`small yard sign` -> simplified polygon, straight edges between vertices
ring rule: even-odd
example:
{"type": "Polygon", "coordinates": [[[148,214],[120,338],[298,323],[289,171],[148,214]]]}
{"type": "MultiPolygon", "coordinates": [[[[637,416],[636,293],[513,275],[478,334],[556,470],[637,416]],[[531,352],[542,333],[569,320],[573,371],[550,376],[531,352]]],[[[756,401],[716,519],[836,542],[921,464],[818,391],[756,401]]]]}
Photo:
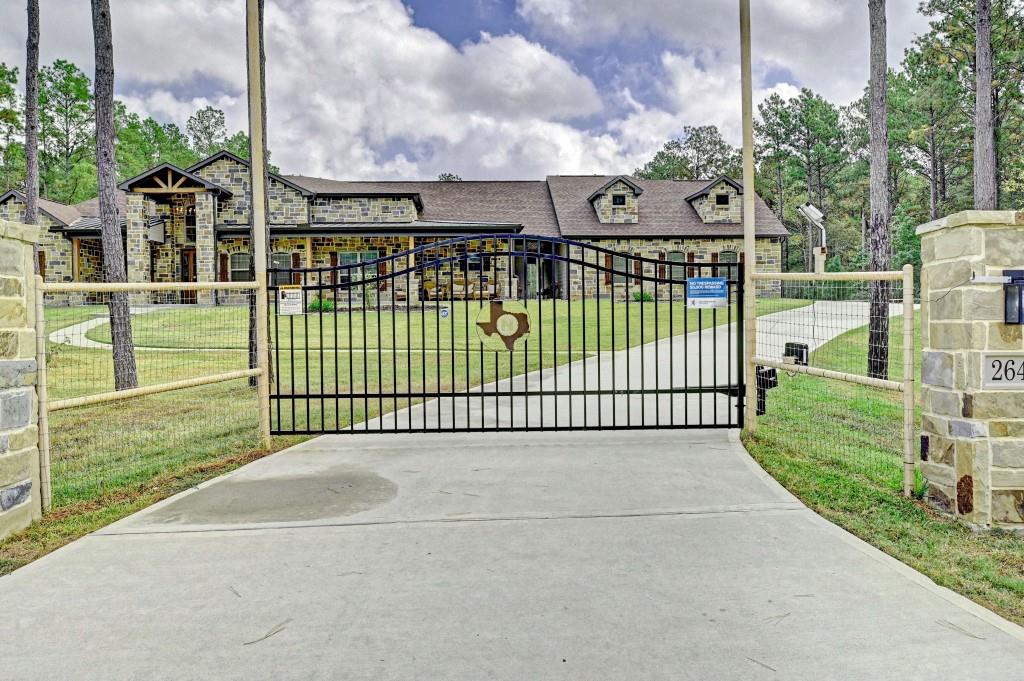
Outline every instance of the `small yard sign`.
{"type": "Polygon", "coordinates": [[[278,290],[278,297],[277,314],[283,316],[300,315],[304,313],[302,289],[300,285],[281,285],[278,290]]]}
{"type": "Polygon", "coordinates": [[[728,279],[724,277],[699,277],[687,279],[687,306],[693,308],[716,308],[728,306],[728,279]]]}

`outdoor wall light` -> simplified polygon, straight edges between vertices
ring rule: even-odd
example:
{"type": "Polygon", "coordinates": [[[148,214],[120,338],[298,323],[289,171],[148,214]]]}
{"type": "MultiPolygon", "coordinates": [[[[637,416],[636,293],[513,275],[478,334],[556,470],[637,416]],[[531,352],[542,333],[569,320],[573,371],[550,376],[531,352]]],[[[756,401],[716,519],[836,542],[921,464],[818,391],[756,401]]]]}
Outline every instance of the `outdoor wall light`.
{"type": "Polygon", "coordinates": [[[1009,277],[1009,283],[1004,284],[1005,300],[1005,313],[1004,320],[1007,325],[1024,325],[1024,270],[1004,270],[1004,276],[1009,277]]]}

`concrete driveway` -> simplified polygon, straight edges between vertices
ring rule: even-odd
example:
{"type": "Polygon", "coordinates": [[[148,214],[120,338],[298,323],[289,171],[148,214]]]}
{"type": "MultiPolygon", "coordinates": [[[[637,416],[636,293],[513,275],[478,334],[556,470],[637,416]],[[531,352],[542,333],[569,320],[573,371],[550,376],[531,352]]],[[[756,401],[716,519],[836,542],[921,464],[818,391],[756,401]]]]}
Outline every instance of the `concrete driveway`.
{"type": "Polygon", "coordinates": [[[728,431],[618,432],[443,435],[357,435],[319,438],[241,469],[93,534],[0,580],[0,678],[31,679],[605,679],[1019,679],[1024,646],[1022,630],[934,584],[815,516],[763,474],[728,431]]]}

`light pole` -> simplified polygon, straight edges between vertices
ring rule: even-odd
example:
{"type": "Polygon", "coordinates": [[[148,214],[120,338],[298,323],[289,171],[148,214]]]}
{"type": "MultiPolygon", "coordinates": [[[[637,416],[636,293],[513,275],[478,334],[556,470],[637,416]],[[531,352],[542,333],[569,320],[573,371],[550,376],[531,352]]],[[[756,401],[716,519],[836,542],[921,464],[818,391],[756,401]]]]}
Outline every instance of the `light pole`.
{"type": "Polygon", "coordinates": [[[744,306],[745,374],[746,378],[745,395],[745,430],[749,433],[756,432],[756,371],[754,363],[756,352],[756,284],[753,278],[756,265],[756,243],[753,116],[751,34],[750,0],[740,0],[741,76],[742,88],[743,148],[743,187],[744,245],[744,306]]]}
{"type": "Polygon", "coordinates": [[[267,283],[266,161],[264,87],[263,60],[263,35],[262,0],[246,0],[246,29],[251,188],[251,246],[255,279],[260,285],[255,291],[256,299],[255,311],[257,364],[261,371],[257,384],[260,432],[264,446],[270,448],[269,349],[267,283]]]}

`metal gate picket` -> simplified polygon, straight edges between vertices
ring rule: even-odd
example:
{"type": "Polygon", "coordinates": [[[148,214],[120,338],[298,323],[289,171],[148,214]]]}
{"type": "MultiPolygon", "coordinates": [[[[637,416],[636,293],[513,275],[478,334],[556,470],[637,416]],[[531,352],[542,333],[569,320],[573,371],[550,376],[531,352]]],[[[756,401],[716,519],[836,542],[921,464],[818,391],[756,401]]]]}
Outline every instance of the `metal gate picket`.
{"type": "Polygon", "coordinates": [[[661,428],[738,428],[743,420],[742,263],[681,263],[559,238],[501,234],[451,238],[376,257],[369,252],[346,254],[348,262],[317,268],[274,268],[269,271],[271,358],[271,416],[274,434],[389,432],[453,432],[661,428]],[[687,309],[687,279],[714,275],[727,279],[730,305],[714,309],[687,309]]]}

